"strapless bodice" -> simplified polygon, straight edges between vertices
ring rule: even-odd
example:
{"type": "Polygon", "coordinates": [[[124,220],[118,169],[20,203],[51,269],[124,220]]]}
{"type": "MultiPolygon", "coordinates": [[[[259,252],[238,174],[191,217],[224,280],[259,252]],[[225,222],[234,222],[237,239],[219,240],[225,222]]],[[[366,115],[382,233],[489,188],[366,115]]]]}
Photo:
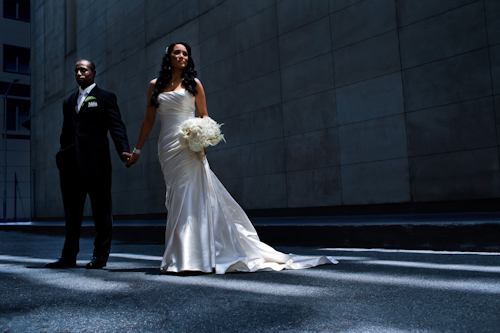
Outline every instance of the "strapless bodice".
{"type": "Polygon", "coordinates": [[[185,89],[184,89],[174,91],[161,93],[158,97],[159,102],[159,106],[157,109],[157,114],[161,120],[162,130],[178,124],[189,118],[194,117],[195,113],[195,97],[185,89]]]}

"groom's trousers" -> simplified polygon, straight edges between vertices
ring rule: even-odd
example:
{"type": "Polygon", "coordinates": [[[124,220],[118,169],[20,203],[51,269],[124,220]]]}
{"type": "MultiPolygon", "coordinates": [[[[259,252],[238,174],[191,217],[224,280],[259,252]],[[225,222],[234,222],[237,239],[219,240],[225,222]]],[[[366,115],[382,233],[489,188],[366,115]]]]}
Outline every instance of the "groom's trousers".
{"type": "Polygon", "coordinates": [[[84,207],[87,195],[89,196],[91,204],[94,223],[97,234],[94,243],[94,249],[93,256],[106,262],[109,256],[112,236],[111,192],[111,176],[99,179],[94,179],[86,177],[79,173],[76,165],[75,168],[60,170],[60,181],[64,207],[66,222],[66,237],[64,247],[62,253],[62,257],[75,258],[79,251],[79,243],[84,207]]]}

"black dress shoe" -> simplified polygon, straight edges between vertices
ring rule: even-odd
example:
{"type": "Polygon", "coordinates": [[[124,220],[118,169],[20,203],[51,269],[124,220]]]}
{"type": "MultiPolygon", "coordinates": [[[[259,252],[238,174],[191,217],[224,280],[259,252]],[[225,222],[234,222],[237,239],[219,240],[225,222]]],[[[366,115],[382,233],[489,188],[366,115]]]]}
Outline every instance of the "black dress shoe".
{"type": "Polygon", "coordinates": [[[46,268],[58,268],[71,267],[75,267],[76,265],[76,258],[70,258],[62,257],[55,261],[56,262],[46,264],[45,267],[46,268]]]}
{"type": "Polygon", "coordinates": [[[106,266],[106,261],[98,258],[97,257],[93,257],[92,259],[86,266],[87,269],[100,269],[106,266]]]}

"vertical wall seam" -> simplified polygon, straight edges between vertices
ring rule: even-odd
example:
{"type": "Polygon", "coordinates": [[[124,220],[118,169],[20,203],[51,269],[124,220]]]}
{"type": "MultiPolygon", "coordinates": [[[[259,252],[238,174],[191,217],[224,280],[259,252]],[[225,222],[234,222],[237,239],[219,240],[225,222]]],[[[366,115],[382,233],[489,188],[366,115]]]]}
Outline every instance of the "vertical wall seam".
{"type": "Polygon", "coordinates": [[[343,189],[342,174],[342,164],[340,150],[341,150],[340,141],[339,124],[338,120],[337,97],[337,90],[335,76],[335,69],[334,50],[332,30],[332,17],[333,13],[331,13],[330,6],[330,2],[328,3],[329,15],[330,36],[331,46],[331,54],[333,82],[333,87],[335,99],[335,105],[334,103],[335,110],[336,124],[335,128],[337,129],[337,142],[338,152],[337,150],[338,156],[338,165],[340,193],[340,206],[344,205],[343,189]]]}
{"type": "MultiPolygon", "coordinates": [[[[487,13],[485,0],[483,0],[483,10],[485,26],[486,41],[488,54],[489,66],[490,79],[491,91],[491,95],[495,119],[496,121],[498,116],[497,113],[497,108],[494,90],[493,76],[492,69],[491,48],[488,33],[488,22],[486,14],[487,13]]],[[[498,142],[499,137],[498,134],[498,126],[497,121],[494,122],[496,137],[497,156],[499,163],[500,167],[500,154],[498,142]]]]}
{"type": "Polygon", "coordinates": [[[406,108],[405,91],[404,87],[402,58],[400,36],[400,30],[398,17],[398,8],[396,0],[394,2],[396,17],[396,27],[398,46],[400,65],[401,85],[403,101],[403,113],[405,121],[406,140],[407,148],[408,175],[409,185],[409,191],[410,203],[413,203],[414,199],[413,200],[412,181],[411,164],[409,148],[409,139],[408,122],[406,108]]]}

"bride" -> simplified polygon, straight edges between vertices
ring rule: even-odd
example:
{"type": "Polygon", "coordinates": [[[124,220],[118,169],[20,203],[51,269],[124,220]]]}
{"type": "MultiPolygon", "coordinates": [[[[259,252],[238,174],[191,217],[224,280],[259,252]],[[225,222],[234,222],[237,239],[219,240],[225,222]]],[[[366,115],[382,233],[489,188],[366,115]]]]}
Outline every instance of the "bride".
{"type": "Polygon", "coordinates": [[[185,43],[174,43],[167,47],[158,78],[150,82],[148,92],[148,105],[137,144],[127,166],[135,164],[139,159],[141,149],[145,143],[155,121],[156,115],[160,117],[161,127],[158,142],[158,155],[166,186],[166,195],[165,204],[168,211],[165,242],[165,249],[160,270],[168,272],[197,271],[220,274],[237,271],[244,272],[252,272],[262,270],[302,269],[324,264],[338,263],[331,257],[308,257],[284,254],[261,242],[253,226],[243,210],[231,196],[211,170],[204,151],[196,153],[181,145],[178,139],[179,124],[188,119],[194,117],[196,108],[200,117],[208,117],[204,90],[195,70],[190,47],[185,43]]]}

